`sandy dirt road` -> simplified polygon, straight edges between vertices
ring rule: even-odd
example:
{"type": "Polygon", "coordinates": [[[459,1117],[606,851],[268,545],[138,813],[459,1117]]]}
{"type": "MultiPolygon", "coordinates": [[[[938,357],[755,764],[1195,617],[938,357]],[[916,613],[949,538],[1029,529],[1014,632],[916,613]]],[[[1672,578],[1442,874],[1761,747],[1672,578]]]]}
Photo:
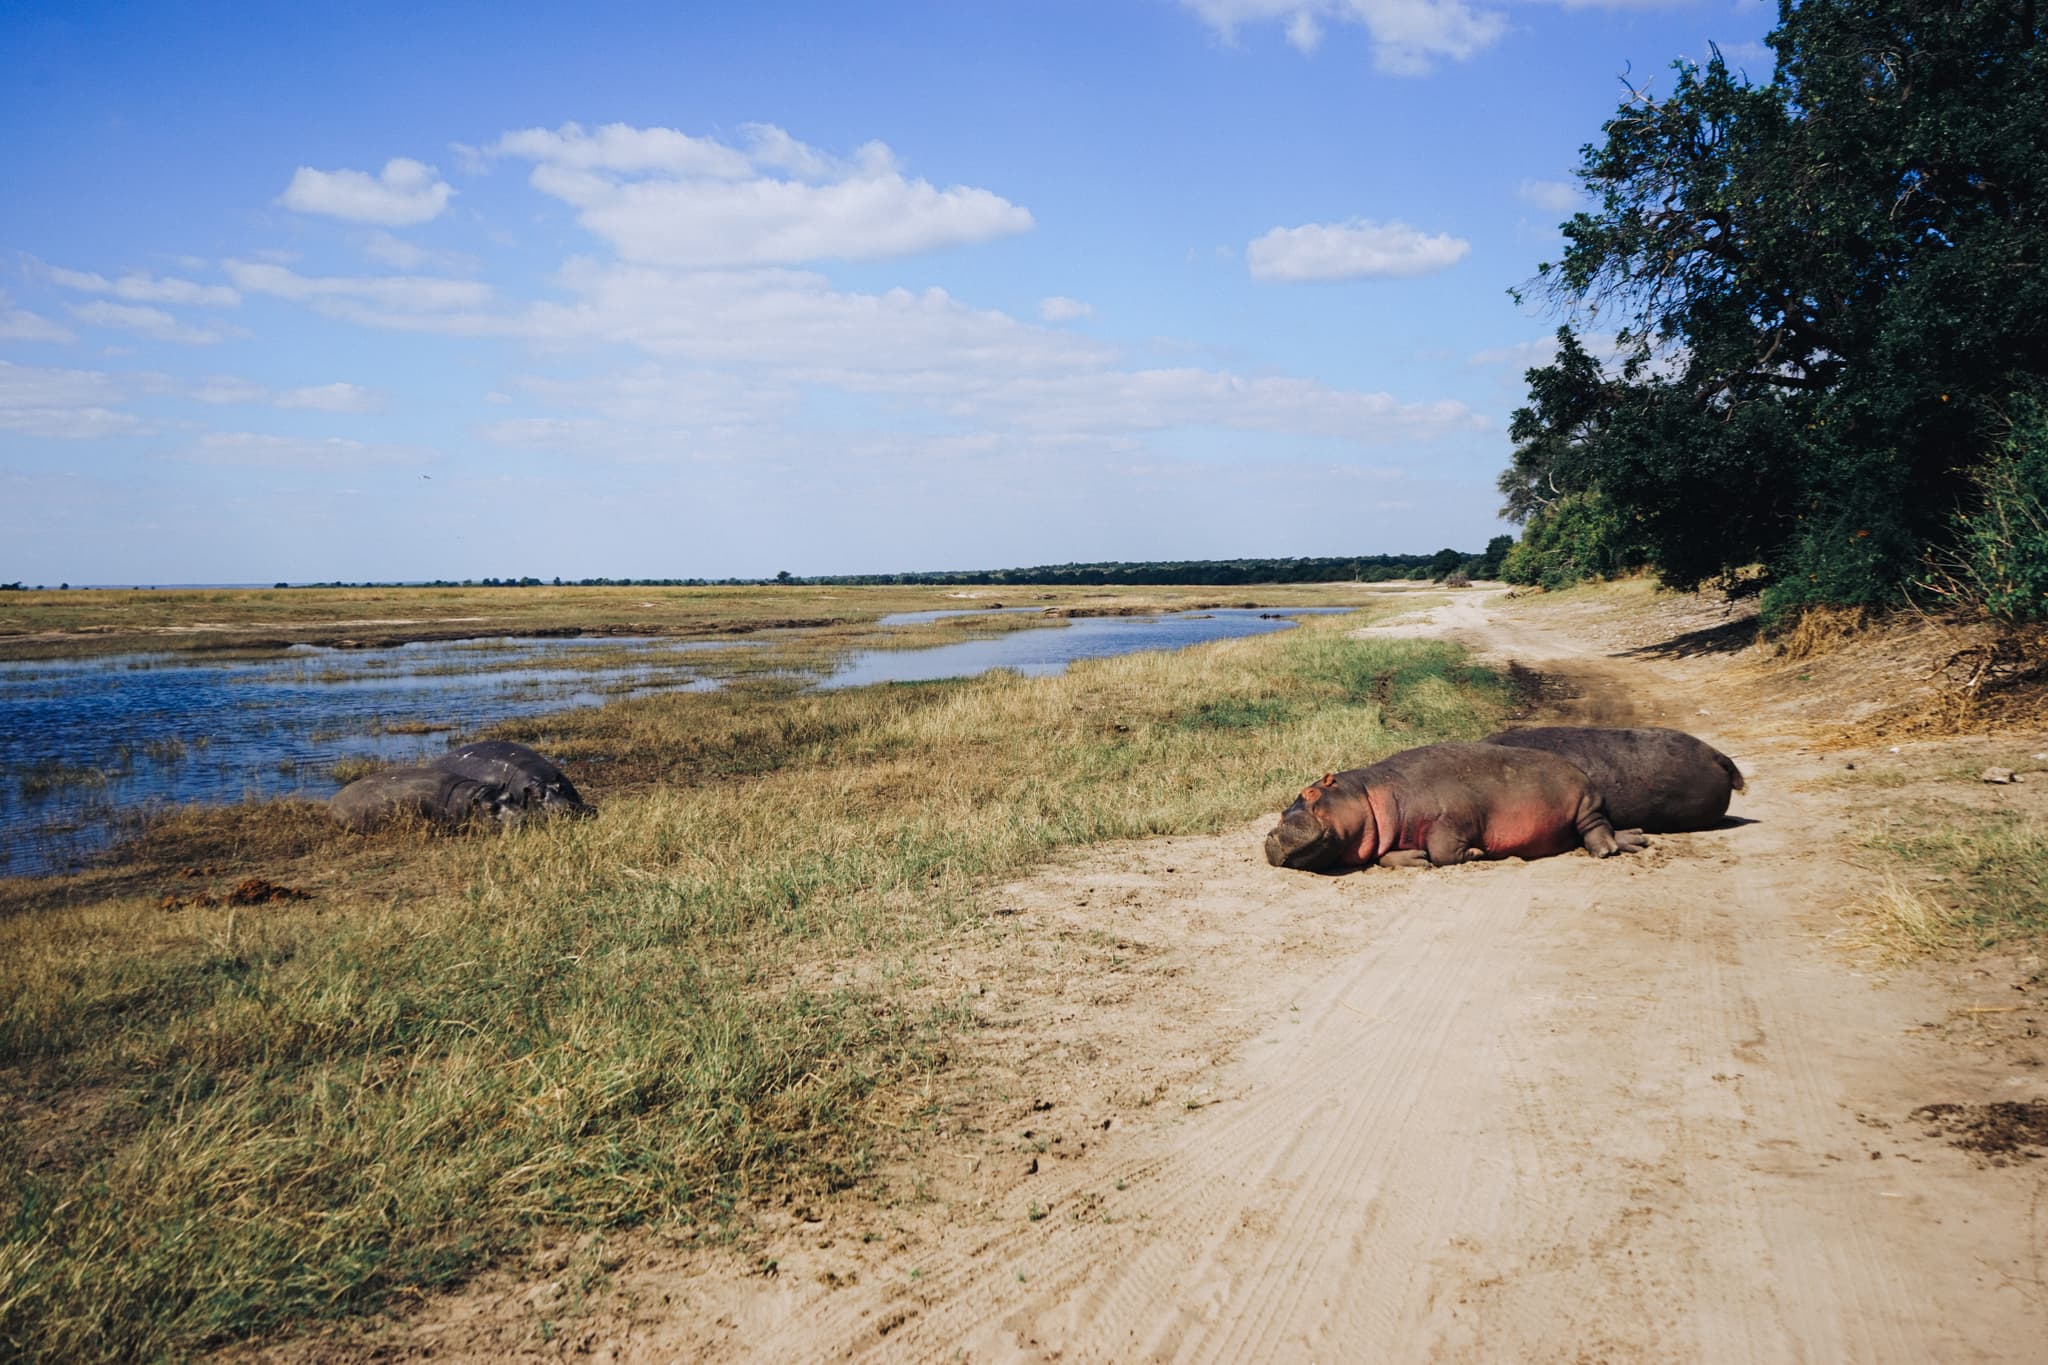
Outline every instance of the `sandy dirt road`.
{"type": "Polygon", "coordinates": [[[905,1197],[883,1211],[763,1210],[770,1243],[745,1259],[701,1252],[637,1257],[618,1267],[614,1302],[547,1346],[532,1331],[550,1303],[545,1277],[513,1275],[425,1313],[407,1331],[412,1350],[458,1357],[566,1349],[625,1359],[954,1361],[2048,1361],[2048,1161],[1994,1165],[1948,1145],[1909,1115],[1929,1102],[2048,1099],[2048,1077],[2023,1031],[1966,1047],[1949,1025],[1979,997],[2017,1028],[2012,982],[1987,976],[1964,992],[1936,973],[1876,981],[1838,943],[1843,917],[1876,874],[1845,851],[1850,831],[1806,738],[1812,720],[1725,680],[1725,658],[1622,658],[1537,614],[1469,597],[1408,628],[1446,634],[1574,684],[1560,718],[1681,725],[1718,744],[1750,775],[1727,828],[1658,838],[1647,854],[1323,877],[1272,870],[1258,854],[1266,821],[1221,835],[1094,850],[998,894],[988,926],[935,966],[935,989],[977,1000],[996,1042],[973,1090],[905,1165],[905,1197]]]}

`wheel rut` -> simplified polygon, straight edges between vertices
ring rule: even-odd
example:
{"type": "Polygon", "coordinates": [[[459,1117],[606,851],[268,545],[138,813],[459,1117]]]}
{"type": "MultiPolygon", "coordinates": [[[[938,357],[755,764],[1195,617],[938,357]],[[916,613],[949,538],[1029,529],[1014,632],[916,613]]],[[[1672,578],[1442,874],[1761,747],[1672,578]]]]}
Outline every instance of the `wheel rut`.
{"type": "Polygon", "coordinates": [[[620,1358],[791,1361],[2032,1361],[2048,1336],[2048,1187],[2037,1169],[1992,1169],[1918,1133],[1911,1110],[1955,1094],[2048,1095],[2045,1079],[1944,1045],[1926,1028],[1955,1004],[1932,978],[1872,984],[1831,940],[1873,873],[1842,856],[1848,832],[1784,717],[1714,702],[1717,661],[1625,658],[1483,598],[1465,597],[1421,627],[1570,683],[1572,719],[1689,728],[1735,757],[1750,781],[1723,828],[1655,838],[1645,854],[1320,877],[1269,869],[1257,852],[1265,821],[1210,839],[1159,840],[1089,851],[998,894],[1008,913],[954,970],[996,980],[1016,1043],[986,1074],[987,1111],[922,1154],[931,1186],[856,1237],[830,1221],[773,1244],[781,1273],[770,1281],[708,1258],[652,1264],[632,1282],[642,1308],[614,1337],[620,1358]]]}

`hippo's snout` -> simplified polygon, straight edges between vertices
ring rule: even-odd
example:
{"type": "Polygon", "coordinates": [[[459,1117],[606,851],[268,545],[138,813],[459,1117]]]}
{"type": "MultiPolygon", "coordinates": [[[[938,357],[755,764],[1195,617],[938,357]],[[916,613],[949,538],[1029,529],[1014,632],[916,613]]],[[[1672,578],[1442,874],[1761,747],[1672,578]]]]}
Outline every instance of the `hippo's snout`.
{"type": "Polygon", "coordinates": [[[1270,866],[1314,870],[1332,861],[1335,853],[1335,841],[1329,830],[1306,811],[1289,811],[1269,833],[1265,842],[1265,853],[1270,866]]]}

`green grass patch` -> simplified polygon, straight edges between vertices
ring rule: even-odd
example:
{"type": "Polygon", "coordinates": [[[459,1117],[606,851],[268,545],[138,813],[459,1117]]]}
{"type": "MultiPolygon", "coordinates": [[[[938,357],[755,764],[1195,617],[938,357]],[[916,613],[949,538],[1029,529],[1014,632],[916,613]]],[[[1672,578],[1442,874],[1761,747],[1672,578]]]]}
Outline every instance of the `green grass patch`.
{"type": "Polygon", "coordinates": [[[1868,837],[1864,843],[1892,860],[1938,874],[1940,879],[1906,891],[1894,882],[1889,894],[1903,902],[1894,915],[1906,927],[1901,946],[1924,950],[2012,948],[2039,953],[2048,943],[2048,828],[2035,819],[2009,814],[1960,817],[1954,822],[1917,830],[1885,829],[1868,837]]]}
{"type": "Polygon", "coordinates": [[[393,1293],[441,1286],[530,1241],[536,1228],[719,1227],[740,1199],[860,1183],[962,1045],[971,1015],[919,989],[918,958],[976,914],[980,892],[1077,843],[1216,830],[1283,807],[1305,780],[1422,742],[1483,735],[1505,716],[1506,684],[1437,642],[1349,639],[1353,618],[1183,651],[1092,661],[1054,679],[1007,676],[815,694],[771,684],[653,697],[507,728],[554,751],[605,809],[601,819],[478,839],[343,836],[289,802],[165,826],[161,851],[270,848],[322,867],[353,857],[362,877],[303,904],[166,911],[145,894],[0,919],[0,1356],[29,1360],[178,1355],[388,1303],[393,1293]]]}

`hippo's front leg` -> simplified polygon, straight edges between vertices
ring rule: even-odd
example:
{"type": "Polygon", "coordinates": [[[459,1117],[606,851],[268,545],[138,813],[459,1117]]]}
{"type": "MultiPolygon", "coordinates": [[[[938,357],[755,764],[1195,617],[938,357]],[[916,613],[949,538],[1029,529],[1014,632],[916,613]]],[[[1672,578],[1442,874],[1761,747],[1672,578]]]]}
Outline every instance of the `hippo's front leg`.
{"type": "Polygon", "coordinates": [[[1424,849],[1401,849],[1382,854],[1376,861],[1383,867],[1408,869],[1429,866],[1432,861],[1430,854],[1424,849]]]}
{"type": "Polygon", "coordinates": [[[1450,820],[1439,820],[1429,831],[1424,840],[1429,862],[1439,866],[1449,866],[1486,859],[1487,851],[1457,829],[1450,820]]]}
{"type": "Polygon", "coordinates": [[[1596,858],[1606,858],[1621,853],[1641,851],[1648,847],[1648,842],[1641,829],[1615,830],[1602,810],[1597,807],[1587,813],[1583,813],[1577,823],[1584,847],[1596,858]]]}

